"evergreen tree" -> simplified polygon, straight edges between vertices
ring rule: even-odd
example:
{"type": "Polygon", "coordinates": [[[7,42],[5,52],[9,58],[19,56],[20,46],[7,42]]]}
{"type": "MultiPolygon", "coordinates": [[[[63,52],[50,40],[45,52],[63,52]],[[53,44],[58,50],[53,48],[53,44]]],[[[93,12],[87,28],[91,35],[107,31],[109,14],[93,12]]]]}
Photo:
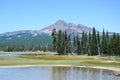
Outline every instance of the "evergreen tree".
{"type": "Polygon", "coordinates": [[[59,30],[58,33],[58,41],[57,39],[58,43],[57,41],[58,45],[57,43],[57,49],[58,55],[64,55],[64,47],[63,42],[65,42],[61,40],[63,40],[63,35],[61,30],[59,30]]]}
{"type": "Polygon", "coordinates": [[[120,57],[120,34],[118,34],[118,43],[117,41],[118,45],[117,53],[120,57]]]}
{"type": "Polygon", "coordinates": [[[108,53],[108,45],[109,41],[108,37],[108,33],[105,34],[105,31],[103,30],[102,36],[101,49],[102,54],[107,55],[108,53]]]}
{"type": "Polygon", "coordinates": [[[91,32],[89,32],[88,41],[88,55],[92,56],[91,55],[91,47],[92,39],[91,32]]]}
{"type": "Polygon", "coordinates": [[[56,51],[57,45],[57,34],[56,29],[53,29],[52,33],[53,43],[52,41],[53,47],[53,51],[56,51]]]}
{"type": "Polygon", "coordinates": [[[115,55],[120,55],[120,39],[119,34],[116,34],[116,46],[115,55]]]}
{"type": "Polygon", "coordinates": [[[100,39],[99,32],[97,32],[97,43],[98,51],[99,57],[101,55],[100,50],[100,39]]]}
{"type": "Polygon", "coordinates": [[[71,38],[69,33],[68,37],[67,48],[68,46],[67,51],[67,53],[71,54],[72,53],[71,48],[72,44],[71,46],[71,38]]]}
{"type": "Polygon", "coordinates": [[[115,34],[115,32],[112,37],[110,42],[111,54],[114,55],[120,55],[120,38],[119,34],[115,34]]]}
{"type": "Polygon", "coordinates": [[[85,35],[84,34],[86,33],[82,32],[81,44],[82,54],[86,53],[85,52],[84,48],[85,50],[85,42],[84,37],[85,35]]]}
{"type": "Polygon", "coordinates": [[[73,42],[74,48],[76,45],[76,37],[74,35],[73,42]]]}
{"type": "Polygon", "coordinates": [[[84,54],[88,53],[88,48],[87,44],[88,46],[87,34],[83,32],[82,35],[81,45],[82,49],[82,54],[84,54]]]}
{"type": "Polygon", "coordinates": [[[98,52],[97,41],[96,31],[94,27],[93,30],[92,35],[91,48],[91,55],[98,55],[98,52]]]}
{"type": "Polygon", "coordinates": [[[105,54],[109,55],[109,41],[110,43],[109,34],[107,30],[106,35],[106,45],[107,53],[105,54]]]}
{"type": "Polygon", "coordinates": [[[63,37],[63,41],[64,45],[63,44],[64,48],[64,52],[67,56],[68,51],[67,53],[68,45],[67,47],[68,42],[68,38],[66,30],[65,32],[62,33],[64,33],[63,37]]]}
{"type": "Polygon", "coordinates": [[[81,53],[81,46],[79,38],[79,35],[77,33],[76,38],[76,52],[79,56],[81,53]]]}
{"type": "Polygon", "coordinates": [[[74,36],[73,41],[73,47],[71,48],[73,48],[72,52],[75,52],[76,50],[76,43],[77,45],[76,40],[76,36],[74,36]]]}

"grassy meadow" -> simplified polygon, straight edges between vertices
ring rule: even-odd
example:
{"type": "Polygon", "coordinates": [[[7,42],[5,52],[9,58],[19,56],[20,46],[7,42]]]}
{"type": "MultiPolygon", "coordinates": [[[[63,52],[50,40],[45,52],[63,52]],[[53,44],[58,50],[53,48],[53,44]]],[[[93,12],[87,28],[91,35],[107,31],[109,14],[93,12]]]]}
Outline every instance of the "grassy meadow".
{"type": "MultiPolygon", "coordinates": [[[[6,66],[21,65],[66,65],[81,66],[92,66],[107,67],[120,68],[120,57],[114,57],[116,56],[111,57],[111,56],[104,57],[94,56],[71,56],[67,55],[69,56],[26,56],[10,57],[0,57],[0,66],[6,66]]],[[[41,54],[52,54],[54,53],[47,52],[43,53],[45,52],[39,53],[41,52],[37,53],[33,52],[29,52],[30,55],[30,53],[41,54]]],[[[22,54],[25,52],[21,53],[23,52],[20,53],[22,54]]]]}

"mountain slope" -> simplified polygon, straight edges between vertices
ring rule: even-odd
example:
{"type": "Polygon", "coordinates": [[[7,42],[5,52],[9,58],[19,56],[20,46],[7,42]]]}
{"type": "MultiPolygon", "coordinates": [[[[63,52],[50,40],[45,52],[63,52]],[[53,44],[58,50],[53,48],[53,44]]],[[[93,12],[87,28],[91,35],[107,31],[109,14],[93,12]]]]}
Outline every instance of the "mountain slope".
{"type": "Polygon", "coordinates": [[[58,21],[51,25],[47,27],[40,30],[23,30],[11,32],[7,32],[2,34],[0,34],[0,44],[11,45],[38,45],[36,46],[40,45],[43,46],[51,44],[52,40],[51,34],[53,29],[55,28],[58,32],[58,30],[67,31],[67,33],[73,34],[74,33],[79,33],[81,36],[81,34],[83,31],[87,33],[90,31],[91,33],[92,29],[86,26],[79,24],[78,25],[71,23],[66,23],[66,22],[62,20],[58,20],[58,21]]]}
{"type": "Polygon", "coordinates": [[[35,35],[27,33],[20,33],[15,35],[9,36],[4,36],[0,37],[0,44],[11,45],[19,45],[32,46],[40,46],[38,45],[43,46],[50,45],[52,40],[51,36],[50,36],[47,34],[42,33],[40,34],[35,35]]]}
{"type": "Polygon", "coordinates": [[[34,36],[36,36],[40,34],[44,34],[42,33],[47,34],[51,35],[52,31],[54,28],[58,31],[58,30],[67,31],[67,33],[82,33],[83,31],[87,33],[90,31],[91,33],[92,29],[93,28],[90,28],[81,24],[75,25],[77,24],[71,23],[66,23],[66,22],[62,20],[58,20],[58,21],[51,25],[40,30],[23,30],[11,32],[7,32],[2,34],[0,34],[0,38],[1,37],[7,36],[5,37],[14,36],[15,36],[19,34],[30,34],[34,36]]]}
{"type": "Polygon", "coordinates": [[[79,24],[77,25],[73,23],[66,23],[66,22],[62,20],[58,20],[57,22],[41,30],[40,31],[44,33],[51,34],[51,33],[54,28],[58,31],[58,30],[67,31],[67,33],[82,33],[83,31],[87,33],[90,31],[91,33],[92,29],[86,26],[79,24]]]}

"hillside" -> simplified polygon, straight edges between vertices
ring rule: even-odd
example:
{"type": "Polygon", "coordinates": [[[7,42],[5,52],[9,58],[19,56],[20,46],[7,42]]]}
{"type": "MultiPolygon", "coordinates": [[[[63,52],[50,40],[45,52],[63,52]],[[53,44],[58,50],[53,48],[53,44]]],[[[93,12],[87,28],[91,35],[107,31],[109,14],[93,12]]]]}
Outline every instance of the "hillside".
{"type": "Polygon", "coordinates": [[[67,33],[74,34],[79,33],[81,36],[81,34],[83,31],[87,33],[90,31],[91,33],[92,29],[88,27],[81,24],[75,25],[77,24],[72,23],[68,23],[63,20],[58,20],[58,21],[51,25],[44,28],[40,30],[23,30],[11,32],[7,32],[2,34],[0,34],[0,44],[5,45],[28,45],[26,46],[33,45],[38,45],[36,46],[41,45],[41,46],[50,45],[52,40],[51,36],[52,30],[55,28],[58,32],[58,30],[67,31],[67,33]]]}

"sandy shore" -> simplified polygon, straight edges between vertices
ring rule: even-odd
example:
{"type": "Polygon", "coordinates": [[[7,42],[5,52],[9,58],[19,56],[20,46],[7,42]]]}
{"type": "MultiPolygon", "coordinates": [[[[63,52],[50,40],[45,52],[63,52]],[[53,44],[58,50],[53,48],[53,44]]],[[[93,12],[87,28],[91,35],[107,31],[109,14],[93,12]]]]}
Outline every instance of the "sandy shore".
{"type": "Polygon", "coordinates": [[[56,66],[65,67],[75,67],[86,68],[97,69],[101,69],[113,71],[115,75],[120,75],[120,68],[106,67],[92,66],[82,66],[68,65],[16,65],[12,66],[0,66],[0,68],[17,68],[30,67],[38,67],[42,66],[43,67],[54,66],[58,67],[56,66]]]}

